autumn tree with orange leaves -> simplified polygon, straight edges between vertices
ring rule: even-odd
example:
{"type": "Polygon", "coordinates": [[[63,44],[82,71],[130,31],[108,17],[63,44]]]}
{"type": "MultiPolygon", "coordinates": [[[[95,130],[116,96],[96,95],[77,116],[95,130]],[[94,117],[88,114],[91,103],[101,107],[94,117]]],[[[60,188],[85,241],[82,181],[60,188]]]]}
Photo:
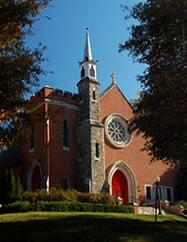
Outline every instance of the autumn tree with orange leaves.
{"type": "Polygon", "coordinates": [[[33,50],[27,47],[25,43],[26,37],[34,31],[32,27],[34,22],[42,10],[42,9],[46,7],[50,0],[0,0],[0,148],[14,144],[16,142],[17,138],[22,132],[22,125],[25,114],[24,108],[25,106],[25,95],[28,94],[33,86],[39,84],[39,76],[45,72],[40,65],[44,59],[42,54],[44,49],[41,44],[33,50]]]}

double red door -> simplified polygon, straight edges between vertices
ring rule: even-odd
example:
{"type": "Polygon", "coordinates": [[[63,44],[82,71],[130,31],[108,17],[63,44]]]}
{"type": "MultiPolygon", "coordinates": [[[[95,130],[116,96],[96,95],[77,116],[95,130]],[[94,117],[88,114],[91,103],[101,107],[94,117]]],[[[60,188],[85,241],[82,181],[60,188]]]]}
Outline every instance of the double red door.
{"type": "Polygon", "coordinates": [[[119,170],[117,170],[114,174],[112,178],[112,194],[113,196],[117,196],[121,198],[122,200],[122,204],[127,204],[129,200],[128,197],[128,183],[126,178],[124,174],[119,170]]]}

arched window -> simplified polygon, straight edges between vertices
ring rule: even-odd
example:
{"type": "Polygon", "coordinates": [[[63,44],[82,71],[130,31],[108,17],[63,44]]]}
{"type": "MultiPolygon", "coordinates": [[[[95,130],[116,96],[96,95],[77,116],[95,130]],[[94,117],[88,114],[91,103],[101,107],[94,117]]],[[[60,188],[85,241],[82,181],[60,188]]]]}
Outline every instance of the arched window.
{"type": "Polygon", "coordinates": [[[90,71],[90,76],[95,77],[95,71],[93,67],[93,66],[92,64],[90,71]]]}
{"type": "Polygon", "coordinates": [[[34,149],[35,143],[35,139],[34,135],[35,131],[34,133],[35,129],[33,125],[31,128],[31,131],[29,139],[29,148],[30,150],[34,149]]]}
{"type": "Polygon", "coordinates": [[[93,92],[93,100],[96,100],[96,93],[94,89],[93,92]]]}
{"type": "Polygon", "coordinates": [[[81,73],[81,77],[82,79],[85,75],[85,69],[82,65],[81,73]]]}
{"type": "Polygon", "coordinates": [[[95,143],[95,152],[96,158],[98,158],[99,160],[100,156],[100,144],[99,143],[95,143]]]}
{"type": "Polygon", "coordinates": [[[63,144],[64,148],[68,148],[69,146],[69,137],[68,133],[69,133],[67,120],[63,120],[62,129],[63,144]]]}

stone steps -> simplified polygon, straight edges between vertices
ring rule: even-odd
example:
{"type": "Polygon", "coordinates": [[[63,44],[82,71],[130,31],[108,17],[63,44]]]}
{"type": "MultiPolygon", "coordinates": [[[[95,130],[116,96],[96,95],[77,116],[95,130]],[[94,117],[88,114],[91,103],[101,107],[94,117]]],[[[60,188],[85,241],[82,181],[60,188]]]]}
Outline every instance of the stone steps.
{"type": "MultiPolygon", "coordinates": [[[[149,207],[139,206],[138,209],[138,214],[153,215],[155,215],[155,208],[153,207],[149,207]]],[[[167,213],[163,210],[161,210],[161,214],[164,215],[167,213]]],[[[159,211],[158,210],[157,208],[157,215],[159,211]]]]}

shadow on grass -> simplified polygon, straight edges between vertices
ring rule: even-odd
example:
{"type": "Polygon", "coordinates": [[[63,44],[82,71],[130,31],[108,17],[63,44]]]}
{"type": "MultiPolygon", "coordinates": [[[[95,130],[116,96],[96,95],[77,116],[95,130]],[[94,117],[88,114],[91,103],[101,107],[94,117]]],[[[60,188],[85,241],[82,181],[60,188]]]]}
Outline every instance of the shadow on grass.
{"type": "Polygon", "coordinates": [[[83,242],[87,241],[92,242],[110,242],[143,241],[161,242],[166,241],[170,242],[177,241],[182,242],[187,240],[187,222],[174,222],[168,221],[156,223],[124,218],[110,218],[91,215],[79,215],[77,216],[58,216],[47,219],[30,220],[25,222],[8,222],[0,223],[0,242],[32,242],[47,242],[52,241],[57,242],[61,241],[70,242],[83,242]]]}

